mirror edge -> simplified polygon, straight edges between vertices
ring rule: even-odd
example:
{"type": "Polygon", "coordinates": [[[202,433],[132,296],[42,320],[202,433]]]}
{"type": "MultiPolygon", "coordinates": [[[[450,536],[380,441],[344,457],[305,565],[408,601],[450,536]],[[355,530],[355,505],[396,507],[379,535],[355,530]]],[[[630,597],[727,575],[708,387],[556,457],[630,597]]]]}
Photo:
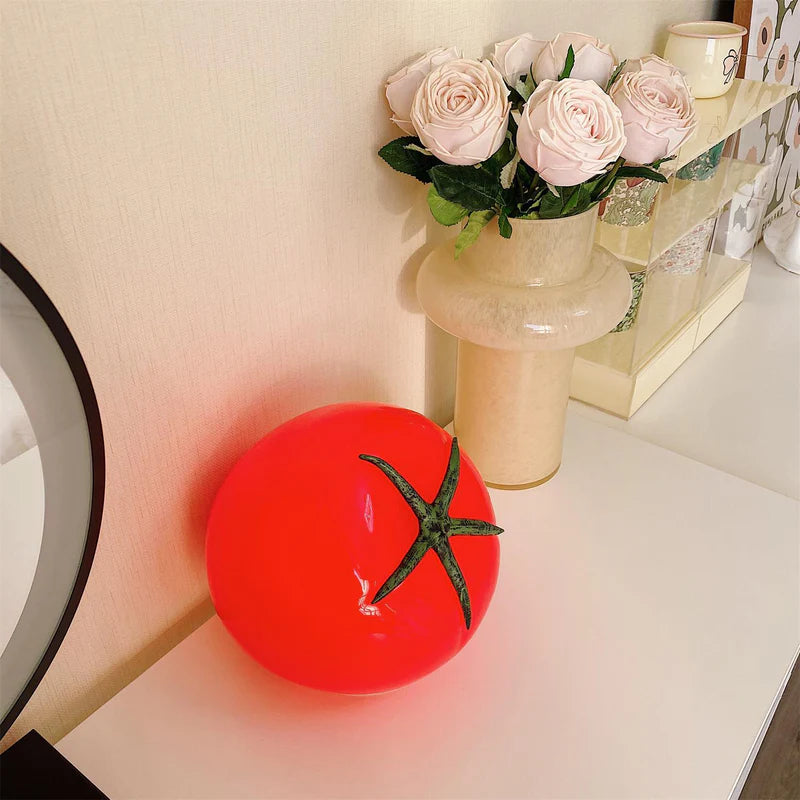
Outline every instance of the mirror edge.
{"type": "Polygon", "coordinates": [[[61,349],[77,386],[86,419],[90,443],[92,466],[92,496],[86,541],[80,566],[70,595],[53,636],[24,688],[0,723],[0,739],[4,736],[20,714],[46,673],[60,647],[73,619],[86,585],[98,543],[105,495],[105,449],[101,418],[97,400],[88,370],[78,347],[64,320],[52,302],[33,276],[5,246],[0,243],[0,268],[28,299],[39,313],[61,349]]]}

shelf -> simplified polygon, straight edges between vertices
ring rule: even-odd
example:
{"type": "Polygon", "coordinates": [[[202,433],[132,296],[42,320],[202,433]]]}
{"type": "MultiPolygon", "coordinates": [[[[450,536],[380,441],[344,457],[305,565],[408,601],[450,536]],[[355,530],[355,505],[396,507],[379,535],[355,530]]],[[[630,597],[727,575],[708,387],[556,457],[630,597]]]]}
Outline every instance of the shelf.
{"type": "Polygon", "coordinates": [[[598,221],[595,241],[629,264],[647,266],[696,226],[718,211],[743,187],[755,181],[766,166],[727,158],[723,158],[715,175],[706,181],[686,181],[673,178],[661,191],[651,221],[644,225],[634,227],[609,225],[598,221]]]}
{"type": "Polygon", "coordinates": [[[797,92],[797,87],[781,84],[769,84],[754,80],[734,79],[734,86],[722,97],[695,100],[695,105],[699,123],[695,134],[681,149],[671,169],[678,169],[743,127],[748,123],[797,92]]]}
{"type": "MultiPolygon", "coordinates": [[[[630,272],[647,272],[636,324],[627,331],[611,333],[578,349],[571,396],[618,416],[629,418],[685,360],[743,298],[749,272],[749,255],[743,259],[707,252],[702,267],[689,275],[669,271],[659,258],[676,245],[687,248],[683,255],[676,247],[674,255],[692,258],[692,248],[703,244],[683,238],[706,220],[715,220],[728,204],[738,225],[756,225],[757,219],[740,219],[747,196],[760,201],[771,167],[729,157],[736,152],[736,132],[797,93],[797,86],[736,79],[729,92],[721,97],[695,101],[699,124],[694,136],[679,151],[678,158],[664,166],[672,176],[658,195],[652,218],[646,225],[635,227],[613,226],[598,222],[595,241],[622,260],[630,272]],[[718,169],[712,178],[704,181],[679,180],[674,173],[720,142],[727,142],[718,169]]],[[[759,202],[747,202],[747,214],[757,214],[759,202]]],[[[713,250],[725,247],[715,242],[713,250]]]]}
{"type": "Polygon", "coordinates": [[[693,311],[703,274],[703,269],[692,275],[672,275],[657,270],[648,278],[638,321],[630,331],[606,336],[577,350],[570,394],[573,398],[627,419],[658,389],[742,300],[750,271],[750,263],[712,252],[708,259],[705,281],[713,281],[719,288],[693,311]]]}
{"type": "MultiPolygon", "coordinates": [[[[800,331],[796,317],[800,304],[800,283],[794,275],[777,267],[772,256],[762,243],[756,247],[744,302],[646,403],[627,421],[578,402],[569,404],[573,412],[800,501],[800,415],[797,411],[797,399],[800,395],[800,331]]],[[[713,281],[718,292],[721,282],[733,275],[722,268],[714,272],[713,281]]],[[[741,268],[741,262],[729,260],[722,265],[741,268]]]]}

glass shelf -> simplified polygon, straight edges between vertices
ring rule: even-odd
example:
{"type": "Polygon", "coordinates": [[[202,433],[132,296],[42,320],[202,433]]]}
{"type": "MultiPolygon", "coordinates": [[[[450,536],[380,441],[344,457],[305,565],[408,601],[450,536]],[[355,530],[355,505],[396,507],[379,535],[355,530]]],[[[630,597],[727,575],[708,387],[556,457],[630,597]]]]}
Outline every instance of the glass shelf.
{"type": "Polygon", "coordinates": [[[713,285],[713,291],[703,292],[707,299],[712,297],[727,283],[749,265],[745,262],[718,253],[709,253],[704,268],[688,275],[677,275],[655,270],[649,275],[638,324],[629,330],[604,337],[581,347],[579,353],[580,357],[594,362],[621,373],[628,374],[637,370],[664,344],[673,336],[675,330],[692,317],[696,310],[701,291],[708,285],[713,285]]]}
{"type": "Polygon", "coordinates": [[[716,174],[710,179],[703,181],[689,181],[674,179],[660,191],[656,208],[650,221],[644,225],[633,227],[610,225],[598,221],[595,241],[629,264],[646,266],[654,261],[693,228],[717,212],[743,187],[754,182],[766,167],[762,165],[727,158],[723,158],[716,174]]]}
{"type": "Polygon", "coordinates": [[[635,328],[618,334],[608,335],[579,349],[572,376],[571,397],[628,420],[713,331],[742,300],[750,271],[750,262],[711,252],[707,257],[705,281],[711,280],[719,287],[712,295],[698,304],[696,300],[705,280],[700,274],[680,276],[656,273],[647,295],[648,308],[635,328]]]}
{"type": "MultiPolygon", "coordinates": [[[[797,85],[735,79],[730,91],[721,97],[696,100],[699,127],[675,160],[664,165],[669,182],[660,189],[650,221],[640,227],[622,226],[598,222],[595,241],[622,260],[630,273],[635,297],[625,317],[611,333],[578,349],[572,379],[571,397],[628,419],[744,298],[754,246],[758,240],[765,211],[776,189],[777,161],[767,150],[741,146],[740,128],[757,119],[764,123],[766,113],[784,104],[777,114],[786,123],[797,101],[797,85]],[[678,170],[701,156],[705,156],[683,174],[694,180],[678,179],[678,170]]],[[[786,147],[784,132],[779,133],[785,140],[772,143],[774,148],[786,147]]]]}
{"type": "Polygon", "coordinates": [[[731,135],[785,99],[797,92],[797,87],[783,84],[769,84],[758,81],[736,78],[732,88],[722,97],[696,100],[695,104],[699,125],[694,135],[681,149],[676,160],[670,163],[670,170],[677,170],[731,135]]]}

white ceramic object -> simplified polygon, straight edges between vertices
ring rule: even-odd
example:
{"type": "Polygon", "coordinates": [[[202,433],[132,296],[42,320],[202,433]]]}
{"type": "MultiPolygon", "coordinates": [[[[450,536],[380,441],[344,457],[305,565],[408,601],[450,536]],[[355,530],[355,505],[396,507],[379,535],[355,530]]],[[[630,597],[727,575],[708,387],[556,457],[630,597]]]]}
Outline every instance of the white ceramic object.
{"type": "Polygon", "coordinates": [[[800,274],[800,187],[790,195],[792,204],[790,209],[771,223],[764,232],[764,241],[778,265],[795,274],[800,274]]]}
{"type": "Polygon", "coordinates": [[[695,98],[711,98],[723,95],[732,87],[741,55],[742,40],[747,31],[744,27],[733,23],[713,21],[701,21],[676,24],[668,26],[669,35],[664,53],[664,57],[685,72],[687,81],[695,98]]]}

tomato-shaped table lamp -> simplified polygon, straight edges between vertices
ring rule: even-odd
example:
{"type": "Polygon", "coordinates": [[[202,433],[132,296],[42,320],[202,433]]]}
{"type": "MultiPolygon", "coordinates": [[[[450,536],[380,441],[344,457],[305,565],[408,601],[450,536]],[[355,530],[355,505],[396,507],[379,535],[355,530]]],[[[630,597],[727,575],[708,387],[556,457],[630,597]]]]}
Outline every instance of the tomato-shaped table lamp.
{"type": "Polygon", "coordinates": [[[207,568],[212,599],[224,624],[245,650],[268,669],[299,684],[336,692],[356,694],[387,691],[418,679],[446,662],[465,645],[483,618],[497,582],[499,548],[492,506],[479,473],[448,433],[415,411],[377,404],[344,404],[324,407],[302,415],[273,430],[238,461],[218,492],[209,519],[206,546],[207,568]]]}

